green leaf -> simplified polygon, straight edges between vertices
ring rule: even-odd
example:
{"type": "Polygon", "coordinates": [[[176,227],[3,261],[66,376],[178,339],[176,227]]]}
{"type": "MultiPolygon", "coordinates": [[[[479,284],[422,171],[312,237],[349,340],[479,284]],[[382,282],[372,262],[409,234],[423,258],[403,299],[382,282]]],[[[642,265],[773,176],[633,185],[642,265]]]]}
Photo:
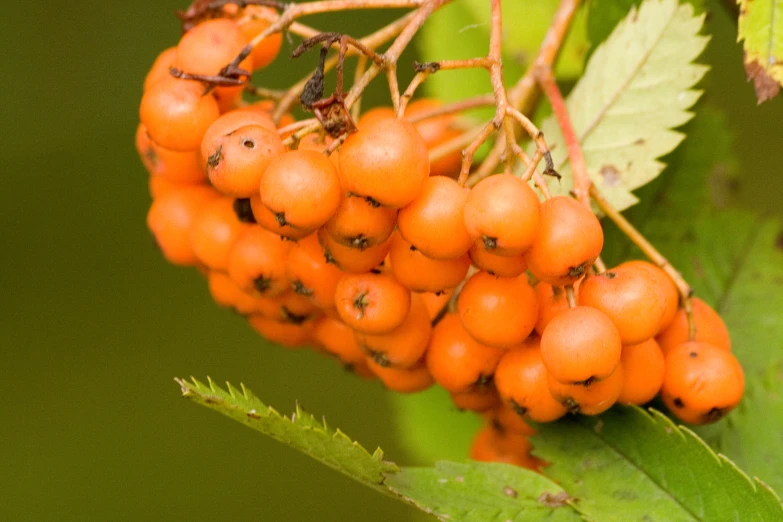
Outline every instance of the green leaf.
{"type": "Polygon", "coordinates": [[[329,428],[324,421],[320,421],[297,406],[295,413],[289,418],[281,415],[276,411],[262,402],[242,385],[240,391],[227,383],[227,392],[219,387],[209,378],[207,386],[193,378],[192,381],[176,379],[182,390],[183,397],[214,410],[292,447],[336,470],[360,482],[377,489],[383,489],[382,484],[386,476],[398,472],[399,468],[393,463],[384,460],[382,451],[379,447],[372,455],[358,443],[353,441],[340,431],[329,428]]]}
{"type": "Polygon", "coordinates": [[[749,80],[753,80],[758,102],[761,103],[776,96],[783,81],[783,1],[777,0],[738,0],[740,7],[740,13],[738,25],[738,41],[744,41],[744,59],[746,72],[749,80]]]}
{"type": "Polygon", "coordinates": [[[588,520],[625,522],[635,520],[651,522],[736,520],[761,522],[783,519],[783,507],[774,492],[757,480],[751,480],[725,457],[717,455],[689,429],[676,427],[668,418],[654,410],[649,414],[636,407],[616,407],[599,417],[572,416],[556,423],[540,426],[539,434],[533,438],[536,454],[553,464],[544,470],[579,501],[573,504],[588,520]]]}
{"type": "MultiPolygon", "coordinates": [[[[709,38],[698,35],[703,23],[704,15],[695,16],[691,4],[679,5],[677,0],[647,0],[637,9],[633,9],[615,29],[607,40],[598,47],[587,64],[585,73],[567,99],[567,105],[576,134],[580,141],[590,177],[615,207],[622,210],[638,202],[631,191],[644,185],[659,175],[665,165],[656,159],[672,151],[685,137],[672,129],[686,123],[693,116],[688,110],[702,94],[692,88],[707,71],[707,66],[691,63],[701,54],[709,38]]],[[[542,122],[541,128],[551,148],[556,169],[563,177],[562,182],[550,178],[549,185],[553,194],[565,194],[573,187],[572,176],[564,141],[554,116],[542,122]]]]}
{"type": "MultiPolygon", "coordinates": [[[[422,29],[418,40],[421,59],[425,61],[472,58],[487,55],[490,31],[490,9],[487,0],[461,0],[445,6],[437,11],[422,29]]],[[[520,78],[525,68],[535,56],[560,0],[538,0],[534,2],[503,2],[504,43],[504,71],[507,83],[512,84],[520,78]],[[517,30],[522,23],[525,30],[517,30]]],[[[447,101],[455,101],[492,91],[489,76],[485,70],[461,70],[457,71],[445,71],[432,75],[425,84],[427,93],[447,101]]],[[[581,74],[587,47],[584,11],[580,10],[575,17],[554,71],[562,78],[574,78],[581,74]]],[[[493,113],[489,111],[482,115],[488,117],[493,113]]]]}
{"type": "Polygon", "coordinates": [[[468,522],[507,521],[577,521],[582,519],[569,503],[573,500],[560,486],[539,474],[507,464],[463,463],[437,462],[435,468],[404,468],[401,473],[390,477],[385,483],[391,490],[426,512],[434,514],[441,520],[455,520],[468,522]]]}
{"type": "MultiPolygon", "coordinates": [[[[587,37],[591,45],[591,54],[595,47],[606,39],[619,22],[626,16],[633,7],[638,7],[642,2],[642,0],[591,0],[588,4],[587,17],[587,37]]],[[[693,6],[696,13],[701,13],[705,11],[704,0],[687,0],[693,6]]]]}
{"type": "MultiPolygon", "coordinates": [[[[745,396],[739,407],[716,425],[696,429],[713,447],[724,453],[749,473],[759,477],[778,491],[783,491],[783,368],[783,266],[782,230],[778,222],[766,220],[749,212],[724,207],[739,183],[736,177],[737,164],[732,151],[730,129],[723,115],[708,107],[699,110],[698,115],[686,128],[689,138],[685,145],[670,156],[670,166],[666,173],[641,192],[643,202],[625,215],[680,270],[699,296],[717,308],[728,325],[733,340],[733,351],[743,366],[746,378],[745,396]]],[[[611,265],[628,258],[642,256],[615,228],[607,227],[603,257],[611,265]]]]}

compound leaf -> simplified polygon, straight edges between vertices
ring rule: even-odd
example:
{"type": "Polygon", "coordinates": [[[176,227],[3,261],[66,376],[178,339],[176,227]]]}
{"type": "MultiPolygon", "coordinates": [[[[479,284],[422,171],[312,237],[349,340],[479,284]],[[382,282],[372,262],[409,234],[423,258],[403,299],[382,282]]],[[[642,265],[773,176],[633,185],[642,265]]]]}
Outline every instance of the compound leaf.
{"type": "Polygon", "coordinates": [[[738,0],[740,11],[738,26],[738,40],[743,41],[745,54],[744,59],[745,67],[748,79],[753,81],[759,104],[777,95],[783,82],[783,3],[779,0],[738,0]]]}
{"type": "MultiPolygon", "coordinates": [[[[707,66],[692,63],[705,48],[708,38],[699,34],[705,16],[695,14],[691,4],[678,5],[677,0],[647,0],[638,8],[633,8],[617,26],[606,41],[597,48],[588,62],[585,72],[567,99],[567,105],[574,128],[581,144],[590,177],[615,207],[622,210],[638,202],[631,191],[644,185],[660,174],[665,165],[656,159],[671,151],[685,138],[682,134],[672,130],[688,121],[692,115],[688,110],[702,94],[692,88],[707,71],[707,66]]],[[[553,116],[542,122],[541,128],[552,150],[555,167],[563,177],[562,182],[552,178],[549,183],[553,194],[565,194],[572,188],[572,175],[563,137],[553,116]]]]}

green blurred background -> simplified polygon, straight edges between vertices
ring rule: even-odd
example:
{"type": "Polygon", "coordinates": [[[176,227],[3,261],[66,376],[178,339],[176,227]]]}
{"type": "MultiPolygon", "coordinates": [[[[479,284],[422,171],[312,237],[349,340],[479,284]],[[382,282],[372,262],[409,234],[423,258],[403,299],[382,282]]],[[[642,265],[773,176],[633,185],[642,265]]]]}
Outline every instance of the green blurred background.
{"type": "MultiPolygon", "coordinates": [[[[412,510],[375,493],[281,445],[181,399],[172,377],[193,375],[245,383],[281,412],[290,412],[296,399],[372,449],[381,445],[392,460],[410,463],[398,440],[387,394],[375,383],[357,380],[331,361],[306,351],[288,351],[264,344],[238,317],[211,304],[203,279],[193,271],[175,268],[164,263],[144,225],[149,201],[146,178],[133,147],[142,78],[158,51],[177,42],[178,26],[172,12],[186,3],[165,0],[154,2],[16,2],[5,6],[0,24],[4,50],[0,62],[4,74],[1,127],[5,148],[0,157],[0,203],[3,301],[1,314],[0,427],[0,520],[406,520],[412,510]]],[[[709,30],[715,35],[705,58],[714,67],[705,80],[706,99],[725,110],[734,130],[744,176],[738,193],[744,205],[783,215],[778,199],[783,189],[783,176],[779,175],[783,112],[781,98],[757,108],[751,86],[745,83],[734,25],[715,1],[710,3],[709,30]]],[[[366,13],[315,18],[310,22],[325,29],[367,31],[390,19],[395,13],[366,13]]],[[[280,60],[267,71],[266,85],[279,88],[302,76],[314,63],[280,60]]],[[[371,94],[376,101],[385,91],[376,87],[371,94]]]]}

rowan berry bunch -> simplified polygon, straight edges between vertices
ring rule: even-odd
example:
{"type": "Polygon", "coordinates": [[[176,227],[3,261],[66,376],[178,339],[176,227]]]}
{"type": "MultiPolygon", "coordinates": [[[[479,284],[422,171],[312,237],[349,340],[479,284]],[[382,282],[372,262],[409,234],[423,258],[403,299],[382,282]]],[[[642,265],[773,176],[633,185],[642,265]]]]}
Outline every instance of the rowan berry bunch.
{"type": "Polygon", "coordinates": [[[291,348],[308,347],[332,356],[361,377],[377,378],[389,389],[410,394],[437,384],[450,393],[457,408],[481,413],[487,421],[470,448],[473,459],[510,462],[535,469],[544,464],[530,454],[530,421],[546,423],[568,414],[598,415],[616,403],[644,405],[659,396],[674,415],[693,425],[716,421],[740,402],[744,385],[743,371],[732,354],[728,332],[719,315],[691,292],[679,275],[596,191],[580,168],[578,141],[574,144],[575,197],[551,196],[536,166],[545,161],[544,175],[555,175],[544,137],[517,107],[538,83],[553,104],[567,140],[573,133],[550,67],[574,9],[566,2],[542,52],[530,82],[506,91],[499,57],[500,1],[493,0],[493,28],[488,57],[473,60],[419,64],[416,77],[401,95],[396,83],[395,59],[430,13],[446,0],[407,0],[376,2],[380,7],[411,6],[418,10],[363,40],[314,30],[293,21],[312,12],[373,5],[373,0],[333,0],[281,7],[272,2],[197,2],[181,15],[185,32],[177,45],[160,53],[145,80],[135,145],[148,172],[153,201],[146,220],[165,258],[174,265],[198,267],[218,305],[236,310],[266,339],[291,348]],[[281,49],[283,28],[307,38],[294,55],[322,46],[316,73],[283,94],[250,85],[251,75],[267,66],[281,49]],[[438,70],[479,67],[489,70],[494,94],[449,105],[423,98],[411,101],[417,86],[438,70]],[[655,262],[629,261],[607,270],[600,260],[604,232],[588,201],[590,196],[655,262]],[[359,113],[360,93],[374,76],[386,71],[393,105],[359,113]],[[487,104],[497,107],[494,120],[473,128],[458,115],[463,109],[487,104]],[[342,91],[344,58],[358,53],[357,82],[347,94],[342,91]],[[338,69],[338,91],[325,99],[322,79],[330,66],[338,69]],[[473,153],[494,134],[501,134],[491,154],[474,165],[473,153]],[[288,111],[296,97],[317,117],[297,120],[288,111]],[[537,149],[531,159],[522,151],[516,132],[521,126],[537,149]],[[372,49],[396,35],[396,40],[382,56],[372,49]],[[326,60],[333,47],[338,56],[326,60]]]}

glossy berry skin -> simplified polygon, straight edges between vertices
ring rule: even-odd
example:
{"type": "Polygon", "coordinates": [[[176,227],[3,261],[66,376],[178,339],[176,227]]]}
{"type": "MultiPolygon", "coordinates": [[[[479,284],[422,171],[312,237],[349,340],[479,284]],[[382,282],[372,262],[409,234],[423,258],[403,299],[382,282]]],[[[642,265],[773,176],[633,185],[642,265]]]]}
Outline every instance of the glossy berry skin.
{"type": "Polygon", "coordinates": [[[622,345],[619,333],[610,319],[603,313],[593,308],[582,306],[577,306],[560,313],[551,320],[541,337],[541,354],[545,367],[554,380],[567,384],[579,384],[602,380],[611,375],[620,361],[622,345]]]}
{"type": "Polygon", "coordinates": [[[362,250],[346,246],[338,242],[329,235],[323,227],[318,232],[318,238],[320,243],[324,249],[327,261],[333,264],[346,273],[364,273],[374,269],[383,263],[391,247],[392,240],[391,236],[381,243],[362,250]]]}
{"type": "Polygon", "coordinates": [[[329,353],[339,358],[344,364],[349,365],[364,364],[366,356],[356,342],[353,329],[338,319],[327,317],[325,316],[318,319],[314,325],[312,335],[313,339],[329,353]]]}
{"type": "Polygon", "coordinates": [[[459,186],[455,180],[441,176],[431,176],[426,180],[418,197],[398,212],[398,229],[403,237],[425,255],[431,258],[447,260],[465,256],[473,242],[465,226],[464,215],[465,203],[468,197],[468,190],[459,186]]]}
{"type": "Polygon", "coordinates": [[[260,202],[271,211],[280,225],[287,225],[302,230],[313,231],[326,223],[338,208],[341,200],[341,190],[339,176],[336,168],[326,156],[313,150],[295,150],[280,154],[270,161],[260,180],[260,202]]]}
{"type": "Polygon", "coordinates": [[[429,158],[426,145],[411,123],[395,119],[383,119],[369,122],[347,138],[340,151],[340,169],[342,186],[346,192],[370,198],[382,205],[392,208],[401,208],[413,201],[421,193],[424,183],[429,176],[429,158]]]}
{"type": "Polygon", "coordinates": [[[219,116],[220,112],[216,101],[212,96],[203,94],[203,86],[199,83],[172,78],[163,79],[153,84],[143,95],[140,107],[140,118],[153,141],[162,147],[175,151],[188,151],[198,149],[208,128],[219,116]]]}
{"type": "Polygon", "coordinates": [[[476,387],[487,386],[491,381],[497,365],[504,352],[503,349],[483,345],[471,337],[463,328],[458,315],[451,313],[444,316],[442,320],[434,327],[426,357],[426,364],[435,381],[442,387],[451,392],[464,392],[476,387]]]}
{"type": "Polygon", "coordinates": [[[595,261],[603,248],[603,234],[600,223],[590,210],[574,199],[564,196],[555,196],[541,204],[541,218],[537,237],[527,254],[528,268],[538,279],[553,285],[560,286],[572,284],[582,277],[595,261]]]}
{"type": "Polygon", "coordinates": [[[538,470],[544,463],[530,454],[532,447],[526,436],[517,433],[498,430],[493,424],[487,424],[481,428],[472,441],[469,454],[470,459],[485,462],[499,462],[511,464],[533,470],[538,470]]]}
{"type": "Polygon", "coordinates": [[[310,235],[313,233],[310,229],[305,229],[294,227],[287,223],[281,226],[275,215],[270,209],[263,205],[259,194],[249,197],[249,201],[254,219],[260,227],[267,231],[277,235],[282,239],[294,242],[310,235]]]}
{"type": "Polygon", "coordinates": [[[184,184],[193,184],[204,183],[207,179],[206,172],[198,150],[186,151],[171,151],[156,144],[149,136],[143,124],[138,124],[135,142],[136,149],[144,166],[151,176],[159,176],[175,183],[184,184]]]}
{"type": "Polygon", "coordinates": [[[501,402],[496,390],[492,385],[473,387],[466,391],[449,393],[454,407],[461,411],[469,411],[477,413],[483,413],[498,408],[501,402]]]}
{"type": "MultiPolygon", "coordinates": [[[[729,351],[731,350],[731,341],[728,330],[724,322],[717,312],[701,299],[693,297],[691,301],[695,326],[695,341],[707,343],[719,348],[729,351]]],[[[686,313],[684,309],[679,309],[670,325],[664,330],[660,332],[656,339],[665,354],[688,340],[688,322],[686,313]]]]}
{"type": "Polygon", "coordinates": [[[510,347],[522,343],[533,330],[538,314],[538,304],[534,291],[528,282],[526,274],[513,278],[499,278],[484,272],[478,272],[469,278],[458,298],[457,307],[463,326],[477,341],[491,346],[510,347]]]}
{"type": "Polygon", "coordinates": [[[194,252],[201,263],[211,269],[224,271],[228,269],[228,259],[235,242],[250,225],[240,222],[234,210],[234,199],[222,197],[208,203],[194,220],[190,233],[191,244],[194,252]]]}
{"type": "Polygon", "coordinates": [[[153,85],[163,79],[170,77],[170,69],[175,63],[177,53],[176,51],[176,47],[169,47],[160,53],[156,58],[146,76],[143,85],[143,90],[146,91],[153,85]]]}
{"type": "Polygon", "coordinates": [[[470,267],[470,260],[466,255],[450,260],[437,260],[429,258],[423,254],[398,234],[396,234],[392,241],[389,257],[392,271],[396,279],[412,291],[419,292],[444,292],[454,288],[463,281],[470,267]]]}
{"type": "Polygon", "coordinates": [[[656,287],[657,280],[645,269],[631,266],[613,268],[603,274],[587,275],[581,283],[578,299],[579,304],[595,308],[603,312],[610,318],[617,328],[623,344],[638,344],[653,337],[658,331],[666,305],[656,287]]]}
{"type": "Polygon", "coordinates": [[[623,346],[621,361],[624,372],[624,381],[622,389],[617,401],[622,404],[629,404],[642,405],[652,400],[659,392],[663,382],[665,369],[664,356],[657,343],[654,339],[649,339],[639,344],[623,346]]]}
{"type": "Polygon", "coordinates": [[[651,263],[639,260],[631,260],[618,265],[618,268],[632,267],[645,270],[656,280],[656,291],[659,292],[661,301],[665,302],[665,308],[658,331],[666,329],[673,321],[678,308],[679,300],[679,295],[676,287],[673,281],[662,269],[651,263]]]}
{"type": "Polygon", "coordinates": [[[473,240],[489,252],[501,255],[520,255],[530,248],[538,234],[540,219],[540,204],[537,196],[531,187],[519,178],[510,174],[497,174],[480,181],[470,192],[464,207],[464,220],[468,233],[473,240]]]}
{"type": "Polygon", "coordinates": [[[515,277],[525,272],[527,268],[527,262],[523,254],[508,256],[504,256],[496,254],[485,249],[483,244],[475,243],[471,247],[468,254],[472,263],[475,267],[492,275],[500,277],[515,277]]]}
{"type": "Polygon", "coordinates": [[[181,188],[168,192],[154,200],[147,215],[147,224],[164,256],[170,263],[181,266],[193,266],[198,264],[198,259],[192,248],[190,240],[190,232],[193,223],[203,207],[219,195],[210,187],[195,186],[181,188]]]}
{"type": "Polygon", "coordinates": [[[686,342],[667,352],[665,360],[665,372],[661,394],[662,399],[671,412],[684,422],[691,424],[704,424],[715,422],[723,417],[739,403],[742,397],[745,383],[743,370],[734,356],[727,350],[702,342],[686,342]]]}
{"type": "Polygon", "coordinates": [[[254,295],[269,297],[279,296],[290,289],[290,283],[286,275],[286,261],[291,245],[273,234],[255,225],[245,230],[235,243],[228,258],[228,274],[241,289],[254,295]]]}
{"type": "Polygon", "coordinates": [[[613,373],[600,381],[593,382],[587,386],[580,384],[565,384],[554,379],[550,373],[548,377],[549,390],[553,398],[559,402],[571,413],[577,413],[585,415],[597,415],[609,409],[618,400],[624,384],[624,374],[622,364],[618,363],[613,373]]]}
{"type": "Polygon", "coordinates": [[[307,297],[317,306],[322,309],[335,308],[335,292],[343,274],[335,265],[326,262],[324,251],[315,235],[311,235],[294,243],[289,252],[286,262],[286,275],[290,282],[293,291],[307,297]]]}
{"type": "Polygon", "coordinates": [[[400,393],[415,393],[431,387],[434,382],[426,367],[422,362],[408,368],[395,368],[378,364],[372,357],[368,357],[366,363],[369,368],[381,381],[387,389],[400,393]]]}
{"type": "Polygon", "coordinates": [[[339,205],[324,227],[326,231],[334,241],[346,247],[362,250],[381,244],[390,237],[395,228],[397,220],[397,211],[389,208],[374,206],[364,198],[355,196],[344,196],[339,205]]]}
{"type": "Polygon", "coordinates": [[[537,422],[553,422],[567,413],[566,408],[554,399],[549,392],[548,381],[548,373],[541,358],[540,343],[539,339],[532,339],[519,346],[508,350],[499,361],[495,374],[495,384],[501,397],[514,411],[519,416],[537,422]]]}
{"type": "Polygon", "coordinates": [[[208,175],[212,185],[223,193],[232,197],[249,198],[258,194],[261,179],[265,171],[275,158],[283,153],[285,149],[277,133],[262,125],[252,124],[238,128],[229,134],[211,141],[207,147],[202,147],[202,154],[206,161],[208,175]]]}
{"type": "Polygon", "coordinates": [[[410,291],[389,275],[370,273],[345,275],[338,283],[335,294],[335,304],[340,318],[347,324],[358,331],[373,334],[381,334],[390,332],[402,324],[409,312],[411,305],[411,295],[410,291]]]}

